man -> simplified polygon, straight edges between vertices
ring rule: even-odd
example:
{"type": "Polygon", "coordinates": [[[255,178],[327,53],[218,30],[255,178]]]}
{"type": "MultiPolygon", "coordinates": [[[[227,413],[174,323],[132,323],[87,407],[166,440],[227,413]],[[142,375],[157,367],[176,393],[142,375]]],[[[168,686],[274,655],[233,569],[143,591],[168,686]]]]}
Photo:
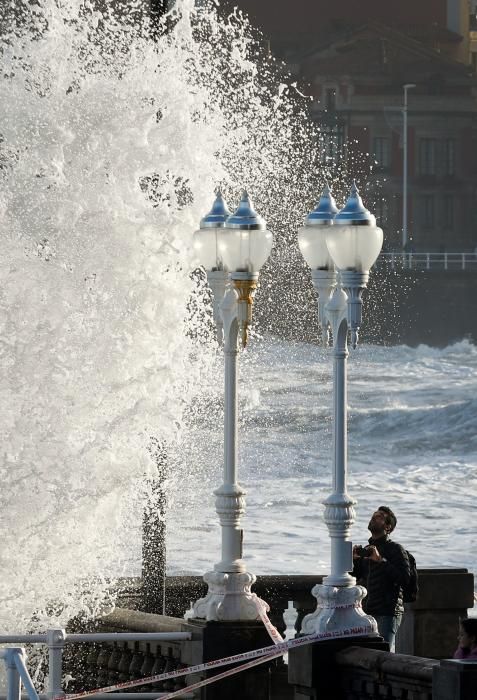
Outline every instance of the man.
{"type": "Polygon", "coordinates": [[[364,548],[356,545],[353,548],[353,560],[354,564],[353,573],[359,583],[367,588],[367,596],[363,602],[363,610],[375,618],[381,635],[390,645],[390,651],[394,651],[396,634],[404,611],[403,598],[403,588],[410,580],[410,566],[407,554],[401,545],[391,540],[389,536],[396,526],[397,520],[391,509],[385,506],[380,506],[372,516],[368,525],[371,535],[368,546],[364,548]]]}

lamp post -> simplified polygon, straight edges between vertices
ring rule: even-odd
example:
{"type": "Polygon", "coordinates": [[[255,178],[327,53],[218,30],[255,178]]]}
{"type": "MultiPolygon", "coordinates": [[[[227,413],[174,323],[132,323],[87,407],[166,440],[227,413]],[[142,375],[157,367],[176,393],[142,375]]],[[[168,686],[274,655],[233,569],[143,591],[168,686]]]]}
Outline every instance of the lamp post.
{"type": "Polygon", "coordinates": [[[247,193],[243,194],[236,212],[230,216],[220,191],[210,212],[201,222],[201,227],[194,235],[194,246],[205,268],[214,299],[214,316],[217,326],[219,343],[223,337],[224,357],[224,483],[216,491],[216,510],[220,520],[222,537],[222,557],[213,570],[203,575],[208,587],[207,595],[193,605],[194,617],[217,621],[253,620],[260,618],[251,588],[256,579],[255,575],[247,571],[242,555],[243,532],[240,526],[241,518],[245,511],[245,492],[237,481],[237,451],[238,441],[237,418],[237,358],[239,350],[239,337],[243,348],[247,343],[249,326],[252,319],[252,306],[260,269],[268,257],[273,243],[272,234],[266,230],[266,222],[256,214],[247,193]]]}
{"type": "Polygon", "coordinates": [[[404,95],[403,108],[403,191],[402,214],[403,223],[402,236],[402,243],[403,251],[405,251],[408,241],[408,217],[407,208],[408,164],[408,90],[416,87],[415,84],[408,83],[403,86],[404,95]]]}
{"type": "Polygon", "coordinates": [[[325,501],[325,520],[331,539],[331,572],[312,592],[318,602],[316,611],[305,617],[302,626],[302,633],[338,631],[364,626],[371,633],[377,633],[376,621],[362,611],[361,602],[367,592],[349,573],[352,569],[352,543],[349,539],[351,528],[355,520],[354,501],[347,492],[347,378],[348,334],[353,348],[357,346],[362,313],[362,294],[367,284],[370,269],[379,255],[383,240],[383,231],[375,225],[375,217],[365,209],[354,183],[344,208],[336,216],[329,205],[331,195],[326,187],[317,209],[327,210],[326,226],[316,229],[317,235],[313,238],[313,230],[306,241],[301,229],[299,236],[300,247],[315,276],[317,271],[315,265],[324,261],[323,230],[329,256],[339,270],[339,284],[329,284],[333,292],[324,309],[326,321],[331,327],[333,338],[333,492],[325,501]]]}

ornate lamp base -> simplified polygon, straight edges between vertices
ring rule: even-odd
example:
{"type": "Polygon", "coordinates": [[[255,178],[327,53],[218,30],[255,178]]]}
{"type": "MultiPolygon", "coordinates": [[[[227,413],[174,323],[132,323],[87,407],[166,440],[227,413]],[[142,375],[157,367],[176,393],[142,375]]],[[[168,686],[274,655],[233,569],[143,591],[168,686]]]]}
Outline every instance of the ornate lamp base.
{"type": "Polygon", "coordinates": [[[303,621],[301,630],[302,634],[308,634],[338,631],[343,632],[363,627],[371,628],[370,635],[378,635],[377,624],[373,617],[365,614],[361,606],[362,601],[366,594],[366,590],[363,586],[357,585],[346,587],[337,587],[317,584],[312,590],[312,594],[317,598],[317,607],[316,611],[306,616],[303,621]]]}
{"type": "Polygon", "coordinates": [[[238,573],[227,573],[215,571],[204,574],[204,580],[208,585],[208,592],[206,596],[195,603],[193,607],[193,618],[204,618],[209,621],[251,621],[260,619],[257,603],[265,605],[268,610],[268,605],[251,592],[251,586],[256,582],[256,576],[248,572],[238,573]]]}

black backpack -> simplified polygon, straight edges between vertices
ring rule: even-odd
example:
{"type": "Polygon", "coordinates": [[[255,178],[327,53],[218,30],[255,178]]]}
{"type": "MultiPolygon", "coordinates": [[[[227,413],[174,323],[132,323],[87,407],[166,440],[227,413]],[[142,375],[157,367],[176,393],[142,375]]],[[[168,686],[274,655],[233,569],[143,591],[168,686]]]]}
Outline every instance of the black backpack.
{"type": "Polygon", "coordinates": [[[407,585],[403,586],[403,603],[411,603],[417,600],[419,588],[418,583],[418,576],[415,558],[409,551],[405,550],[408,557],[410,568],[410,577],[409,581],[407,585]]]}

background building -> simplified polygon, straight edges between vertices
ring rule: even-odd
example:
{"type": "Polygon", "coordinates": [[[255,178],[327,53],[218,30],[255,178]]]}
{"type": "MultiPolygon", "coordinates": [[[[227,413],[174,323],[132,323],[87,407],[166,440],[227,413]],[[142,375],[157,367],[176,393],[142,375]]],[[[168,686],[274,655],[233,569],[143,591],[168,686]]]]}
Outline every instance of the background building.
{"type": "Polygon", "coordinates": [[[473,64],[477,55],[477,27],[468,0],[404,0],[397,5],[376,0],[337,0],[295,1],[292,12],[284,0],[240,0],[239,5],[262,30],[273,52],[282,57],[312,100],[311,112],[322,128],[323,165],[331,169],[334,162],[346,163],[350,177],[357,177],[374,195],[373,205],[380,223],[386,228],[388,250],[402,248],[403,208],[403,84],[416,84],[408,93],[408,249],[431,252],[473,251],[477,243],[477,81],[473,64]]]}

